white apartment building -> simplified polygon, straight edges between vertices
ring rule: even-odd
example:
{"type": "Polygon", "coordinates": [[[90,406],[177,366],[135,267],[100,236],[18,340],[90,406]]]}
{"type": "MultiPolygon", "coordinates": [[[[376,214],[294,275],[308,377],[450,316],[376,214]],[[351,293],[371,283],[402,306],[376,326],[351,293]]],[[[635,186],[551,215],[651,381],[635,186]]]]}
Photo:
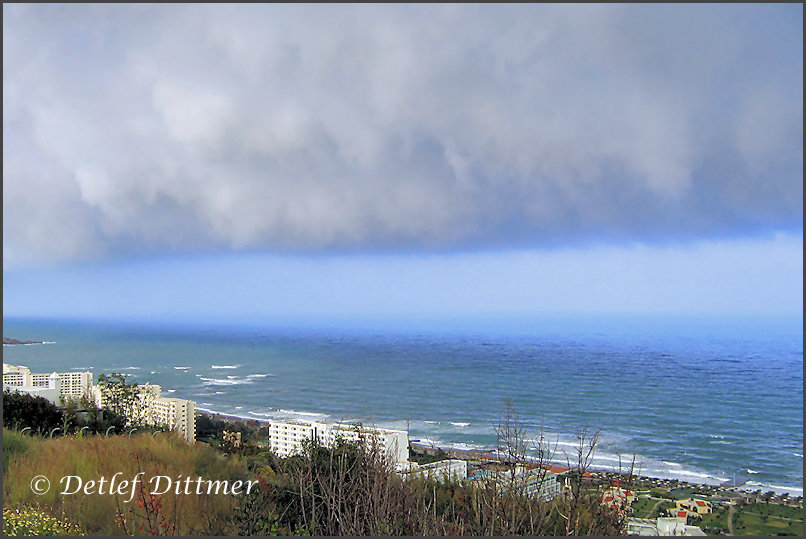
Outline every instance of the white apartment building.
{"type": "Polygon", "coordinates": [[[62,403],[60,397],[67,399],[80,398],[85,395],[90,395],[93,377],[91,372],[87,371],[81,372],[51,373],[32,373],[28,367],[12,365],[3,363],[3,387],[13,390],[25,392],[34,395],[44,396],[53,393],[52,378],[55,374],[59,380],[59,392],[57,396],[46,397],[57,405],[62,403]]]}
{"type": "Polygon", "coordinates": [[[446,479],[454,479],[463,480],[467,478],[467,461],[456,459],[449,459],[438,461],[422,465],[412,463],[410,473],[405,476],[412,477],[417,474],[433,479],[439,480],[446,479]]]}
{"type": "Polygon", "coordinates": [[[325,423],[294,420],[286,420],[284,421],[271,421],[269,425],[269,449],[279,456],[284,458],[301,452],[303,447],[303,442],[307,440],[319,440],[320,443],[324,443],[322,436],[329,426],[325,423]]]}
{"type": "Polygon", "coordinates": [[[557,498],[562,495],[563,485],[558,474],[548,471],[543,472],[534,472],[526,476],[524,480],[525,488],[525,494],[529,496],[535,496],[547,501],[557,498]]]}
{"type": "Polygon", "coordinates": [[[93,377],[92,372],[88,371],[77,372],[59,373],[61,381],[61,390],[62,394],[70,398],[79,398],[90,395],[90,389],[93,384],[93,377]]]}
{"type": "MultiPolygon", "coordinates": [[[[97,407],[102,408],[106,405],[106,396],[99,386],[93,385],[93,372],[39,373],[32,373],[28,367],[3,363],[3,388],[45,398],[57,405],[62,405],[64,399],[79,398],[86,395],[94,400],[97,407]]],[[[161,397],[161,386],[147,383],[138,386],[140,391],[140,401],[136,418],[149,425],[162,425],[179,432],[188,443],[195,443],[195,401],[161,397]]]]}
{"type": "MultiPolygon", "coordinates": [[[[161,386],[148,383],[138,385],[140,402],[139,407],[144,411],[149,407],[152,400],[161,396],[161,386]]],[[[95,403],[100,409],[107,405],[107,394],[102,390],[103,386],[98,385],[92,387],[90,391],[92,397],[95,403]]]]}
{"type": "Polygon", "coordinates": [[[304,440],[317,440],[321,445],[332,446],[338,437],[348,442],[365,441],[371,443],[377,443],[384,448],[395,464],[399,464],[407,462],[409,458],[408,437],[406,432],[402,431],[357,425],[350,425],[297,420],[272,420],[269,426],[269,448],[279,456],[285,457],[301,452],[304,440]]]}
{"type": "Polygon", "coordinates": [[[158,397],[151,400],[147,420],[148,423],[154,425],[163,425],[172,430],[176,431],[184,438],[186,442],[191,444],[195,442],[196,425],[195,420],[195,402],[176,398],[158,397]]]}
{"type": "Polygon", "coordinates": [[[19,366],[3,363],[3,379],[4,385],[18,385],[16,386],[24,385],[25,375],[30,373],[30,369],[24,366],[19,366]]]}
{"type": "MultiPolygon", "coordinates": [[[[137,419],[148,425],[163,426],[171,430],[177,431],[188,443],[194,443],[196,430],[195,413],[195,402],[184,399],[161,397],[161,386],[154,384],[146,383],[138,385],[140,401],[136,410],[129,411],[131,415],[137,415],[136,419],[128,416],[128,420],[137,419]]],[[[97,407],[103,408],[106,403],[106,395],[100,386],[93,386],[92,391],[97,407]]]]}
{"type": "Polygon", "coordinates": [[[61,391],[61,381],[57,373],[55,372],[48,376],[47,383],[45,386],[40,385],[36,386],[17,384],[6,384],[4,379],[4,391],[7,389],[14,392],[21,393],[26,393],[34,397],[38,397],[45,398],[53,404],[57,406],[61,404],[63,397],[61,391]]]}
{"type": "Polygon", "coordinates": [[[404,431],[359,425],[331,424],[326,433],[325,444],[332,444],[340,437],[346,441],[355,442],[363,442],[377,445],[385,450],[395,464],[400,464],[408,462],[409,454],[408,433],[404,431]]]}

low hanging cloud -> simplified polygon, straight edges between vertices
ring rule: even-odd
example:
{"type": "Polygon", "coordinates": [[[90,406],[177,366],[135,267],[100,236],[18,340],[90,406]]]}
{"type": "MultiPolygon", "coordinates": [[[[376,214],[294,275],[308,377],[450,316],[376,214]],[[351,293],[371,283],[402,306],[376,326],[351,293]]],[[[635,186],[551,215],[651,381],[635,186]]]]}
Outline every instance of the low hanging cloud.
{"type": "Polygon", "coordinates": [[[549,246],[598,241],[673,241],[802,229],[803,119],[802,6],[428,5],[288,6],[4,5],[3,40],[3,219],[4,261],[80,259],[187,251],[258,250],[276,252],[393,251],[549,246]]]}

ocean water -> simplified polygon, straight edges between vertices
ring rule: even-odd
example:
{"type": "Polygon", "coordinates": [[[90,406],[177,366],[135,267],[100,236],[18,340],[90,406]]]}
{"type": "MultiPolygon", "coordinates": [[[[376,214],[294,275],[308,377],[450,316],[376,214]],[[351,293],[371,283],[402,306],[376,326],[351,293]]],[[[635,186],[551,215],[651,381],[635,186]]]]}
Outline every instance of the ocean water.
{"type": "Polygon", "coordinates": [[[574,457],[578,432],[601,430],[593,465],[605,469],[625,468],[635,456],[636,473],[713,484],[729,481],[746,481],[745,488],[803,493],[803,337],[801,320],[757,320],[625,319],[607,320],[537,320],[511,327],[499,324],[469,328],[369,329],[327,329],[239,326],[5,320],[3,336],[49,342],[43,345],[3,346],[4,362],[26,365],[34,371],[91,370],[96,374],[116,372],[129,373],[134,381],[161,384],[165,395],[195,400],[198,408],[255,419],[290,418],[357,421],[410,431],[410,438],[441,446],[495,448],[495,428],[510,401],[533,440],[542,435],[554,449],[553,460],[561,464],[574,457]]]}

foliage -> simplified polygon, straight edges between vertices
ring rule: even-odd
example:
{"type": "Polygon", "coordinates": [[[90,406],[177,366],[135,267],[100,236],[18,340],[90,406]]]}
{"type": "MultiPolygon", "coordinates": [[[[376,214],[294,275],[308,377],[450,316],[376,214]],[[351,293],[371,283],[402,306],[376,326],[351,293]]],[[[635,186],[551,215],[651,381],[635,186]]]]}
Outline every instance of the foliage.
{"type": "Polygon", "coordinates": [[[433,452],[419,451],[412,448],[410,451],[410,460],[420,465],[427,464],[447,459],[449,458],[446,452],[440,448],[436,448],[433,452]]]}
{"type": "Polygon", "coordinates": [[[65,405],[63,413],[72,428],[73,432],[85,434],[105,434],[113,426],[112,432],[119,434],[122,433],[126,425],[126,417],[107,408],[105,409],[97,407],[96,403],[85,396],[80,399],[71,399],[65,405]]]}
{"type": "Polygon", "coordinates": [[[12,536],[76,536],[84,534],[79,526],[69,521],[63,516],[56,518],[32,506],[21,506],[13,507],[3,506],[3,535],[12,536]]]}
{"type": "Polygon", "coordinates": [[[241,434],[241,439],[242,443],[246,444],[262,437],[264,438],[268,435],[266,427],[257,421],[251,420],[241,420],[203,413],[196,413],[196,439],[210,441],[216,440],[221,441],[225,430],[231,432],[236,432],[241,434]]]}
{"type": "MultiPolygon", "coordinates": [[[[401,520],[404,512],[396,510],[405,499],[402,480],[395,474],[377,447],[338,440],[333,448],[325,448],[313,442],[306,445],[303,454],[288,458],[279,463],[278,473],[262,478],[258,489],[251,494],[240,498],[235,523],[238,533],[338,535],[378,535],[394,533],[405,533],[406,529],[401,520]]],[[[275,471],[270,466],[265,465],[262,473],[275,471]]]]}
{"type": "Polygon", "coordinates": [[[657,505],[655,509],[650,513],[649,518],[656,518],[659,516],[674,516],[676,505],[674,502],[662,502],[657,505]]]}
{"type": "Polygon", "coordinates": [[[3,426],[20,430],[26,427],[31,427],[33,431],[42,434],[47,434],[55,428],[63,426],[63,413],[52,403],[43,397],[33,396],[26,393],[15,392],[5,389],[3,395],[3,426]]]}
{"type": "Polygon", "coordinates": [[[221,449],[228,453],[236,453],[243,447],[242,436],[240,432],[230,431],[222,431],[222,436],[221,449]]]}
{"type": "Polygon", "coordinates": [[[678,500],[687,498],[691,498],[695,494],[692,488],[688,487],[687,488],[681,487],[671,489],[667,493],[667,497],[674,500],[678,500]]]}
{"type": "Polygon", "coordinates": [[[196,440],[219,438],[223,430],[228,429],[235,430],[228,426],[228,422],[220,418],[211,416],[206,414],[196,413],[196,440]]]}
{"type": "Polygon", "coordinates": [[[56,428],[60,428],[59,435],[78,432],[95,433],[105,433],[109,427],[114,427],[114,432],[121,433],[125,427],[126,421],[125,417],[109,409],[101,409],[92,401],[86,397],[79,399],[69,399],[61,409],[46,399],[24,393],[12,392],[6,389],[3,395],[3,427],[21,430],[27,427],[31,427],[31,432],[46,435],[56,428]]]}
{"type": "Polygon", "coordinates": [[[225,454],[236,454],[242,456],[254,456],[264,451],[260,444],[260,440],[265,440],[269,434],[266,425],[254,420],[238,420],[225,416],[211,415],[204,413],[196,413],[196,440],[208,443],[225,454]]]}
{"type": "Polygon", "coordinates": [[[126,375],[119,373],[113,373],[109,375],[101,374],[98,378],[98,386],[103,396],[103,403],[105,408],[127,419],[127,425],[139,425],[144,423],[148,407],[147,403],[139,385],[135,382],[129,383],[126,375]]]}

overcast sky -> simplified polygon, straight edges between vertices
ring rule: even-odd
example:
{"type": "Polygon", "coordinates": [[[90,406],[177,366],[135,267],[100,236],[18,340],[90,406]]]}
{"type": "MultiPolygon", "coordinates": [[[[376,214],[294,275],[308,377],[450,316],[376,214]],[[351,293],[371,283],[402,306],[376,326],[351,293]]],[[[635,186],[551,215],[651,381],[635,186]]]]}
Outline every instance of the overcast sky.
{"type": "Polygon", "coordinates": [[[251,5],[3,5],[3,219],[4,315],[170,313],[157,290],[175,290],[173,309],[250,316],[352,312],[374,313],[591,311],[802,312],[803,134],[803,17],[801,5],[251,5]],[[99,283],[116,290],[114,302],[96,290],[99,283]],[[34,303],[34,287],[57,295],[34,303]],[[218,290],[215,301],[197,302],[204,290],[218,290]]]}

